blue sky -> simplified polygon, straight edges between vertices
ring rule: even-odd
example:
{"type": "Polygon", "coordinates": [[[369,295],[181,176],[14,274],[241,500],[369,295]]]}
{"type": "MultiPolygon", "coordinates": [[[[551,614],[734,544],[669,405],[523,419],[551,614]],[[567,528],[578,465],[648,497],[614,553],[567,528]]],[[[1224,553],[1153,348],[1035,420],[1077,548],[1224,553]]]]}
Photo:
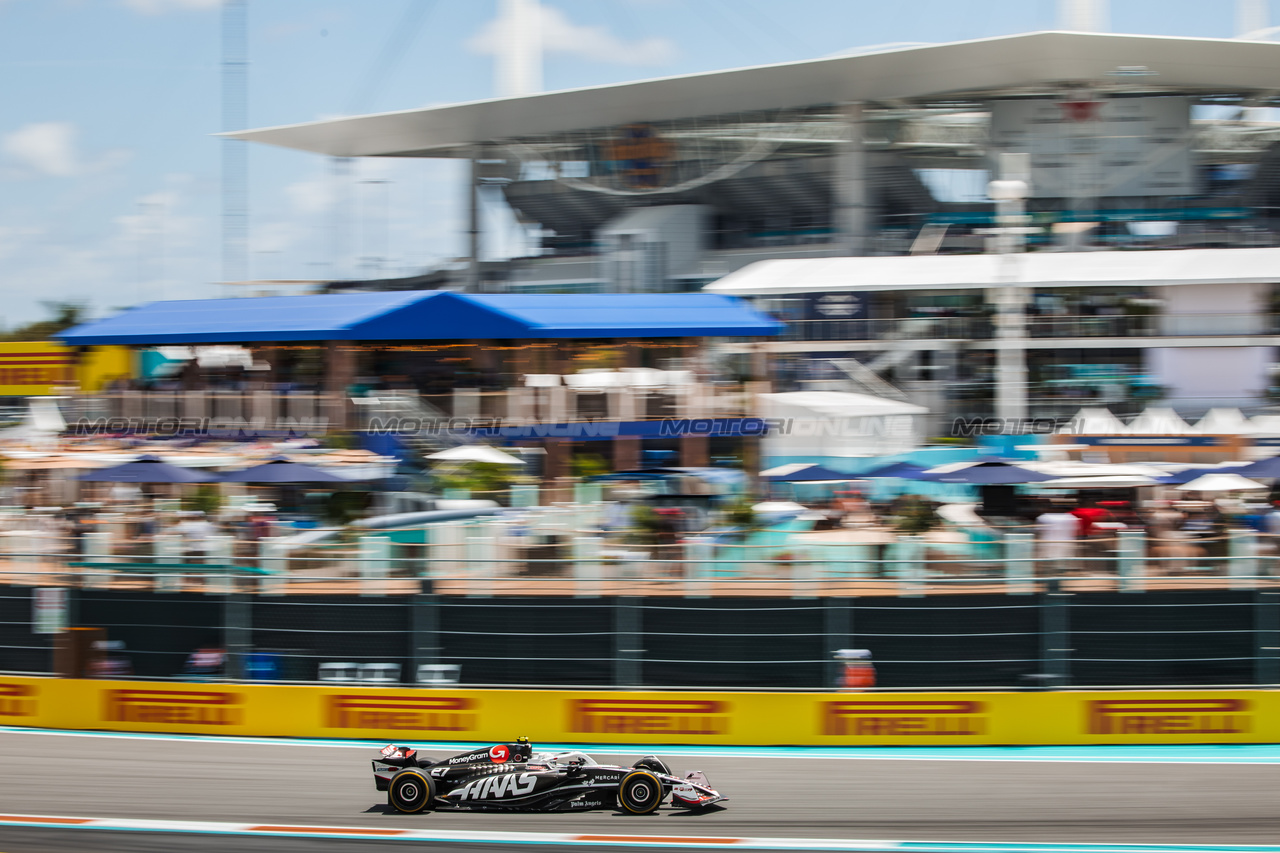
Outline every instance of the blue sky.
{"type": "MultiPolygon", "coordinates": [[[[42,300],[84,300],[99,314],[143,300],[217,295],[221,276],[220,141],[212,136],[221,129],[221,13],[218,0],[0,0],[0,232],[0,327],[43,317],[42,300]]],[[[554,89],[821,56],[859,46],[906,42],[937,42],[1055,28],[1054,0],[788,0],[542,0],[556,16],[563,43],[544,59],[544,88],[554,89]]],[[[260,126],[482,98],[494,94],[492,57],[485,52],[484,31],[496,14],[496,0],[248,0],[250,70],[249,125],[260,126]]],[[[385,274],[406,272],[462,254],[462,171],[456,162],[362,161],[349,195],[347,247],[353,257],[381,256],[385,274]]],[[[335,195],[324,157],[253,145],[249,154],[252,278],[321,278],[336,261],[360,268],[358,259],[334,259],[335,195]]],[[[1228,0],[1110,0],[1111,31],[1228,38],[1234,31],[1234,4],[1228,0]]],[[[1280,22],[1280,4],[1271,0],[1270,23],[1280,22]]],[[[489,226],[504,228],[500,212],[492,211],[489,226]]]]}

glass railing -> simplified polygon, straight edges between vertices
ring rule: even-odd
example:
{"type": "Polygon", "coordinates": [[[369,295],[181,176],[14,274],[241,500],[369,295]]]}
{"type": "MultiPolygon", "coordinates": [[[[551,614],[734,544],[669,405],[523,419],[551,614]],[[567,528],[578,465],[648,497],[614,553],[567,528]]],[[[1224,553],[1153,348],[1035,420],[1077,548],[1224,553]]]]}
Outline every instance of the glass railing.
{"type": "MultiPolygon", "coordinates": [[[[1030,315],[1026,317],[1026,338],[1050,338],[1254,336],[1280,334],[1280,315],[1264,313],[1238,314],[1203,313],[1171,315],[1030,315]]],[[[788,320],[780,340],[821,341],[856,340],[979,340],[995,337],[995,326],[990,317],[921,317],[913,318],[829,320],[788,320]]]]}
{"type": "Polygon", "coordinates": [[[902,340],[963,339],[980,339],[992,336],[990,319],[983,317],[920,317],[916,318],[888,318],[833,320],[788,320],[780,340],[822,341],[898,339],[902,340]]]}

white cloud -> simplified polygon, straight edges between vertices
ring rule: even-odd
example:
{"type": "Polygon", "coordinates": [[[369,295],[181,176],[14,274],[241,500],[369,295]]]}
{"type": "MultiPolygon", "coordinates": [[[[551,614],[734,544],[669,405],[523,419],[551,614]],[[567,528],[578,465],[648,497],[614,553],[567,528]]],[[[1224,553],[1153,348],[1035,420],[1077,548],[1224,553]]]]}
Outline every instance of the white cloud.
{"type": "Polygon", "coordinates": [[[166,188],[140,196],[136,199],[134,212],[115,217],[120,245],[131,245],[151,243],[170,249],[191,244],[199,229],[199,221],[194,217],[181,212],[186,201],[182,189],[191,182],[191,176],[183,174],[172,174],[165,177],[166,188]]]}
{"type": "Polygon", "coordinates": [[[128,149],[112,149],[91,160],[86,160],[78,154],[76,144],[77,128],[72,122],[52,121],[27,124],[10,133],[0,136],[0,150],[15,167],[0,171],[1,178],[27,178],[32,176],[63,177],[110,171],[123,164],[133,155],[128,149]]]}
{"type": "Polygon", "coordinates": [[[162,14],[172,11],[203,10],[220,8],[223,0],[122,0],[124,6],[139,13],[151,15],[162,14]]]}
{"type": "MultiPolygon", "coordinates": [[[[666,64],[674,59],[676,52],[675,44],[667,38],[652,37],[628,41],[613,34],[607,27],[577,24],[572,21],[559,9],[538,4],[536,10],[543,51],[550,53],[563,53],[595,61],[624,65],[655,66],[666,64]]],[[[494,55],[506,49],[507,20],[496,18],[489,21],[467,41],[467,47],[474,53],[494,55]]]]}
{"type": "Polygon", "coordinates": [[[74,142],[76,126],[68,122],[40,122],[25,125],[3,137],[0,145],[8,156],[22,165],[42,175],[62,177],[73,175],[78,171],[74,142]]]}

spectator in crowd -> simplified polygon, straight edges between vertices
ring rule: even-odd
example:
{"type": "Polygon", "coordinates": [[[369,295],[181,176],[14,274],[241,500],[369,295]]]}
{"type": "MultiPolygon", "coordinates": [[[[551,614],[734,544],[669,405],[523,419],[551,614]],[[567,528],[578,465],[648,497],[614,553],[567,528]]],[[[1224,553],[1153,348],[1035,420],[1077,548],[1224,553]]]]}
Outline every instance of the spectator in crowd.
{"type": "Polygon", "coordinates": [[[209,539],[217,533],[217,528],[206,518],[204,512],[194,511],[185,514],[185,518],[176,526],[176,532],[182,536],[184,554],[188,556],[203,556],[207,554],[210,546],[209,539]]]}
{"type": "Polygon", "coordinates": [[[1079,529],[1079,518],[1071,513],[1057,511],[1051,507],[1036,518],[1037,534],[1041,559],[1051,561],[1049,568],[1051,572],[1055,573],[1066,568],[1067,561],[1074,559],[1079,529]]]}

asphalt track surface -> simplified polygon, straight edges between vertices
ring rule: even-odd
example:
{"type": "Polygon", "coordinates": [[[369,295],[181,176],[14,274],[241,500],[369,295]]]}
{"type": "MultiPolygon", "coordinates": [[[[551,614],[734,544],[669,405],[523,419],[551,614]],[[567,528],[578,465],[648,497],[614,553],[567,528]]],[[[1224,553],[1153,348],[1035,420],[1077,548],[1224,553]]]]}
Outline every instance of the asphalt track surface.
{"type": "MultiPolygon", "coordinates": [[[[634,835],[1055,843],[1194,844],[1277,844],[1280,840],[1280,764],[919,760],[795,757],[668,757],[675,771],[704,770],[715,787],[733,799],[721,810],[699,815],[669,810],[640,817],[605,811],[570,814],[393,813],[374,789],[369,766],[373,750],[313,745],[304,742],[248,743],[138,738],[54,737],[8,731],[0,734],[0,812],[14,814],[438,829],[473,832],[540,832],[634,835]]],[[[399,848],[400,843],[302,839],[201,837],[0,827],[0,851],[116,850],[273,851],[313,850],[341,852],[399,848]]],[[[642,752],[596,753],[597,761],[629,764],[642,752]]],[[[469,846],[473,850],[510,848],[469,846]]]]}

